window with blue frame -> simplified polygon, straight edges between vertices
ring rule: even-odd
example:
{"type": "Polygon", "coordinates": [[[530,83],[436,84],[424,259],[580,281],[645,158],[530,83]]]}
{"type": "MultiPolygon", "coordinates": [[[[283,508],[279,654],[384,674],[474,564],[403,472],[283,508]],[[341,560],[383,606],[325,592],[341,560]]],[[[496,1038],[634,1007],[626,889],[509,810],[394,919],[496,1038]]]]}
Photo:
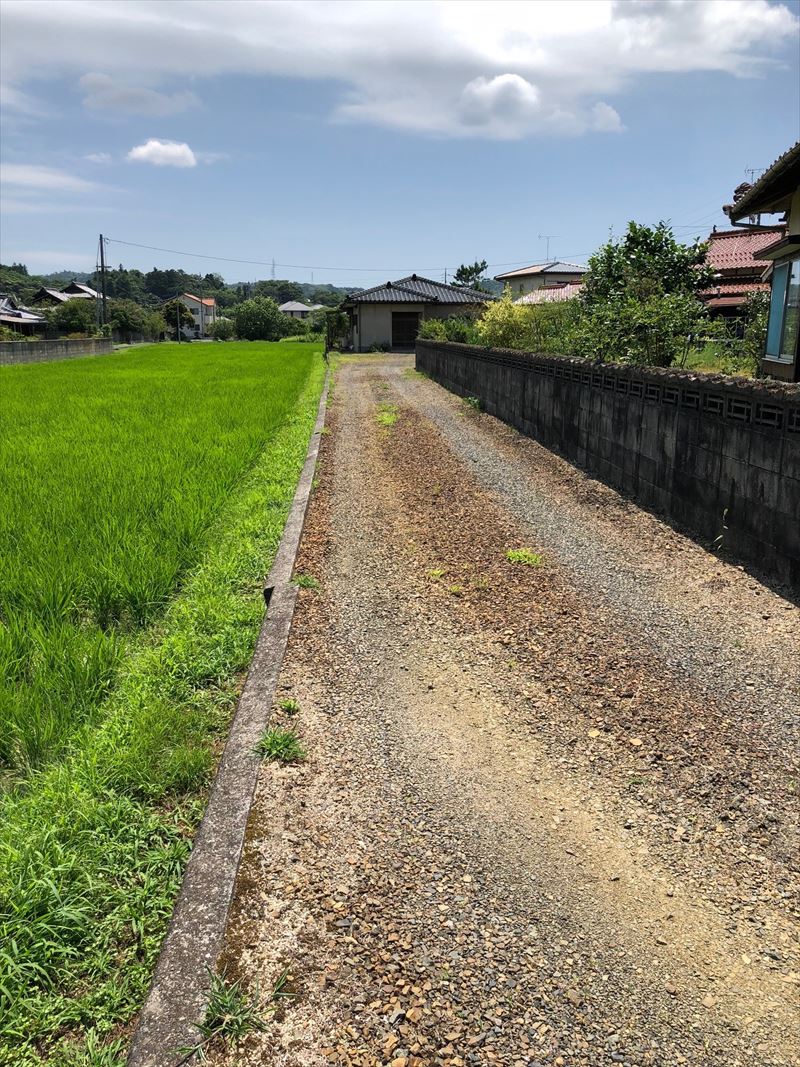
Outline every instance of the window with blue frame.
{"type": "Polygon", "coordinates": [[[792,363],[796,357],[800,327],[800,259],[776,264],[773,275],[765,355],[769,359],[792,363]]]}

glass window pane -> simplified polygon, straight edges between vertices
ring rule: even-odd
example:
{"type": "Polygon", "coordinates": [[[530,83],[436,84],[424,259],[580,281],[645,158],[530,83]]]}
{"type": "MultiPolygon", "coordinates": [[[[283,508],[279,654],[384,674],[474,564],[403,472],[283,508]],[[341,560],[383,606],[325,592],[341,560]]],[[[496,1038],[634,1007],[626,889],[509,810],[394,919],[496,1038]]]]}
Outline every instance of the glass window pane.
{"type": "Polygon", "coordinates": [[[773,275],[766,348],[766,355],[773,358],[780,358],[781,340],[783,330],[784,308],[789,268],[789,264],[781,264],[775,267],[773,275]]]}
{"type": "Polygon", "coordinates": [[[793,362],[797,350],[798,330],[800,326],[800,260],[794,260],[790,265],[786,299],[783,336],[781,347],[781,357],[793,362]]]}

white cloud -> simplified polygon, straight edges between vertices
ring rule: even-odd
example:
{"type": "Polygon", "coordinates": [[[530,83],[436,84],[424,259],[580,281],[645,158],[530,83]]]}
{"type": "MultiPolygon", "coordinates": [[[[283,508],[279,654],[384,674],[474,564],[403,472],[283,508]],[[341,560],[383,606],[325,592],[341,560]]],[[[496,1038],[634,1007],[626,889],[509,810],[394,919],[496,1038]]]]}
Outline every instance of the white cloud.
{"type": "Polygon", "coordinates": [[[81,76],[89,107],[144,111],[153,116],[172,114],[195,101],[184,85],[193,80],[227,74],[303,78],[331,83],[332,116],[339,121],[362,122],[445,136],[504,138],[542,133],[619,132],[622,119],[608,100],[653,73],[682,74],[709,71],[742,78],[760,74],[795,45],[799,19],[783,4],[757,0],[554,0],[453,3],[445,0],[309,0],[299,3],[206,2],[202,0],[116,0],[112,5],[102,0],[4,0],[3,70],[16,88],[38,77],[81,76]]]}
{"type": "Polygon", "coordinates": [[[76,193],[93,192],[101,188],[95,183],[81,178],[58,169],[44,166],[21,164],[3,164],[0,168],[0,183],[5,187],[12,187],[17,194],[44,191],[57,191],[63,193],[76,193]]]}
{"type": "Polygon", "coordinates": [[[604,102],[598,102],[591,108],[591,128],[599,132],[622,132],[624,128],[621,118],[617,111],[612,107],[604,102]]]}
{"type": "Polygon", "coordinates": [[[171,141],[163,141],[156,139],[151,139],[143,144],[133,147],[127,154],[128,161],[146,163],[156,166],[168,166],[182,168],[189,168],[197,166],[197,158],[188,144],[171,141]]]}
{"type": "Polygon", "coordinates": [[[103,165],[108,164],[113,160],[110,154],[105,152],[89,153],[84,158],[88,161],[97,164],[103,165]]]}
{"type": "Polygon", "coordinates": [[[461,93],[459,111],[461,121],[468,127],[489,129],[494,136],[519,137],[529,130],[539,117],[541,106],[541,95],[537,87],[518,75],[507,73],[489,79],[481,76],[468,83],[461,93]]]}
{"type": "Polygon", "coordinates": [[[169,95],[146,87],[127,84],[116,81],[109,75],[101,73],[87,73],[79,79],[79,86],[85,94],[84,105],[91,110],[105,110],[157,117],[169,116],[186,110],[198,104],[198,98],[188,90],[169,95]]]}

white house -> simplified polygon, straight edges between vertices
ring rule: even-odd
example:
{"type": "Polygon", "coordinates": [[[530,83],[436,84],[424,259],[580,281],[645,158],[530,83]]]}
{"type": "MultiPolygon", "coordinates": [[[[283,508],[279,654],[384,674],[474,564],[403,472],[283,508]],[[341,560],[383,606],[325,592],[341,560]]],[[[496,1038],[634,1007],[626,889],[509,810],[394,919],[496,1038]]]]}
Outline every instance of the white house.
{"type": "Polygon", "coordinates": [[[286,302],[279,306],[279,310],[283,313],[293,318],[306,319],[312,310],[311,307],[300,302],[291,300],[286,302]]]}
{"type": "Polygon", "coordinates": [[[354,351],[363,352],[379,347],[385,349],[413,349],[421,321],[430,318],[446,318],[480,311],[485,303],[495,298],[485,292],[438,282],[413,274],[406,277],[351,294],[343,301],[341,308],[349,315],[351,346],[354,351]]]}
{"type": "Polygon", "coordinates": [[[518,297],[547,286],[559,286],[567,283],[580,282],[589,269],[585,266],[559,261],[550,261],[499,274],[494,278],[510,288],[513,296],[518,297]]]}
{"type": "MultiPolygon", "coordinates": [[[[191,312],[194,318],[194,327],[193,334],[195,338],[202,338],[207,335],[209,327],[215,323],[217,318],[217,307],[215,298],[201,298],[189,293],[183,293],[179,299],[191,312]]],[[[187,333],[188,328],[184,327],[183,333],[187,333]]]]}

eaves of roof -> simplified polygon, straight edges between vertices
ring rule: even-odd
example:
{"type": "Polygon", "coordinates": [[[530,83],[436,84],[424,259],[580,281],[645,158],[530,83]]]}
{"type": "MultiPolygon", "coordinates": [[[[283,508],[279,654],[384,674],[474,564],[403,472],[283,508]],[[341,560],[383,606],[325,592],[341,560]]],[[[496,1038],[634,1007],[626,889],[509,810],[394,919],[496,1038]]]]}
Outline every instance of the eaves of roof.
{"type": "Polygon", "coordinates": [[[733,222],[739,221],[747,216],[762,213],[772,213],[786,210],[790,199],[800,185],[800,140],[774,162],[761,177],[735,204],[725,206],[724,210],[733,222]]]}

